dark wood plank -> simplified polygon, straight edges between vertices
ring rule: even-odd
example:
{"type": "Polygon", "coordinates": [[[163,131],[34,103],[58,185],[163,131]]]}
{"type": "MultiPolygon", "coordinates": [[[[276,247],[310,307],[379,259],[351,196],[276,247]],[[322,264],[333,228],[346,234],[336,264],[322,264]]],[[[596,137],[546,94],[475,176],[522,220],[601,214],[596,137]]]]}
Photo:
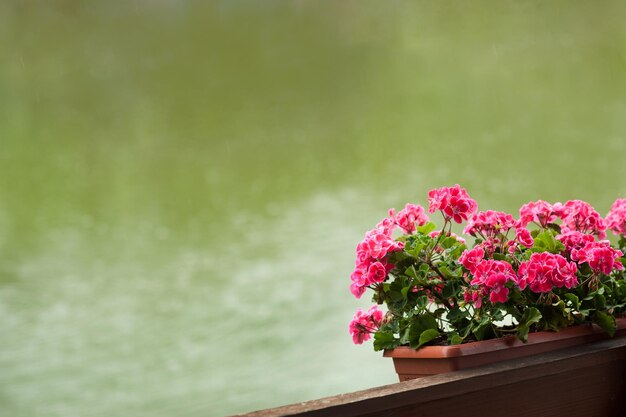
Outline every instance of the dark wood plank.
{"type": "Polygon", "coordinates": [[[347,394],[245,414],[249,417],[307,416],[430,416],[453,415],[462,412],[465,417],[478,416],[558,416],[579,417],[626,416],[626,338],[617,338],[542,355],[510,361],[483,367],[448,373],[347,394]]]}

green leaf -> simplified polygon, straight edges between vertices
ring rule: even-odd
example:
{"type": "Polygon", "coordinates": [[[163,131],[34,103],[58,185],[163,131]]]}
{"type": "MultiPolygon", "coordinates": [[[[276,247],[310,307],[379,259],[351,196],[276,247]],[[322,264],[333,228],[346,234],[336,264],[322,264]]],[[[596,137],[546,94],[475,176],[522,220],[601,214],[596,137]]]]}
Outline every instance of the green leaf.
{"type": "Polygon", "coordinates": [[[570,325],[573,323],[573,318],[571,314],[571,309],[566,308],[564,300],[560,300],[550,305],[543,305],[542,310],[544,328],[557,331],[570,325]]]}
{"type": "Polygon", "coordinates": [[[394,336],[392,332],[386,332],[378,331],[374,333],[374,350],[379,351],[385,349],[392,349],[398,346],[399,342],[394,336]]]}
{"type": "Polygon", "coordinates": [[[454,306],[447,314],[447,320],[451,322],[452,323],[454,323],[463,318],[467,316],[467,311],[463,310],[457,306],[454,306]]]}
{"type": "Polygon", "coordinates": [[[439,268],[439,270],[447,279],[457,278],[449,268],[445,265],[441,265],[439,268]]]}
{"type": "Polygon", "coordinates": [[[429,222],[421,226],[417,227],[417,232],[424,235],[427,235],[434,230],[435,230],[436,226],[434,223],[430,222],[429,222]]]}
{"type": "Polygon", "coordinates": [[[507,313],[505,309],[498,309],[494,311],[492,316],[494,321],[502,321],[507,313]]]}
{"type": "Polygon", "coordinates": [[[392,319],[392,320],[387,322],[380,327],[379,331],[383,331],[390,332],[394,334],[399,333],[399,324],[397,320],[396,319],[392,319]]]}
{"type": "Polygon", "coordinates": [[[417,279],[418,277],[417,272],[415,269],[414,265],[412,265],[405,270],[405,275],[409,276],[409,277],[417,279]]]}
{"type": "Polygon", "coordinates": [[[448,337],[448,343],[451,345],[455,345],[460,344],[463,342],[463,338],[457,333],[450,333],[448,337]]]}
{"type": "Polygon", "coordinates": [[[400,345],[405,345],[409,344],[409,328],[406,328],[402,333],[399,342],[400,345]]]}
{"type": "Polygon", "coordinates": [[[387,304],[388,308],[396,315],[402,315],[407,303],[407,299],[400,299],[402,300],[394,301],[388,301],[387,304]]]}
{"type": "Polygon", "coordinates": [[[400,302],[404,300],[405,298],[402,293],[401,291],[397,291],[391,290],[388,294],[389,298],[394,302],[400,302]]]}
{"type": "Polygon", "coordinates": [[[615,318],[601,311],[596,311],[592,319],[594,323],[595,323],[608,333],[612,337],[614,336],[616,329],[616,325],[615,318]]]}
{"type": "Polygon", "coordinates": [[[562,252],[565,248],[563,244],[555,238],[555,236],[553,232],[549,230],[545,230],[537,235],[534,239],[534,246],[530,249],[534,252],[543,252],[558,253],[562,252]]]}
{"type": "Polygon", "coordinates": [[[411,286],[407,286],[407,287],[402,288],[401,293],[406,300],[408,293],[411,289],[412,288],[411,286]]]}
{"type": "Polygon", "coordinates": [[[567,293],[563,296],[569,301],[570,301],[573,307],[578,310],[580,307],[580,303],[579,299],[575,294],[571,293],[567,293]]]}
{"type": "Polygon", "coordinates": [[[529,326],[540,321],[542,317],[542,316],[540,312],[537,308],[533,307],[529,307],[524,310],[522,316],[520,320],[520,324],[529,326]]]}
{"type": "Polygon", "coordinates": [[[499,253],[494,253],[493,255],[493,259],[496,260],[501,261],[505,261],[507,260],[507,256],[505,254],[499,253]]]}
{"type": "Polygon", "coordinates": [[[416,318],[411,325],[409,331],[409,336],[410,346],[415,349],[421,346],[420,338],[423,332],[430,330],[434,330],[438,332],[438,327],[436,319],[430,313],[426,313],[416,318]]]}
{"type": "Polygon", "coordinates": [[[443,313],[445,313],[446,309],[442,307],[440,308],[438,308],[431,313],[431,314],[437,318],[440,318],[443,313]]]}
{"type": "Polygon", "coordinates": [[[516,334],[519,340],[520,340],[525,343],[528,341],[529,326],[518,326],[516,334]]]}
{"type": "Polygon", "coordinates": [[[416,301],[416,305],[420,308],[424,308],[428,305],[429,301],[428,296],[425,295],[419,296],[416,301]]]}
{"type": "Polygon", "coordinates": [[[525,309],[520,320],[517,330],[517,337],[525,343],[527,342],[529,330],[531,325],[540,321],[542,317],[541,311],[534,307],[530,307],[525,309]]]}
{"type": "Polygon", "coordinates": [[[429,329],[424,331],[420,334],[419,339],[418,348],[427,343],[435,339],[439,336],[439,332],[437,330],[433,329],[429,329]]]}
{"type": "Polygon", "coordinates": [[[420,316],[412,323],[411,327],[414,332],[418,332],[420,333],[428,329],[437,329],[438,327],[437,322],[434,316],[428,313],[420,316]]]}
{"type": "Polygon", "coordinates": [[[472,332],[478,341],[482,340],[488,335],[488,331],[492,330],[491,329],[489,320],[485,318],[476,326],[472,329],[472,332]]]}
{"type": "Polygon", "coordinates": [[[448,282],[444,287],[442,290],[442,297],[446,298],[447,299],[454,297],[456,290],[455,286],[452,282],[448,282]]]}
{"type": "Polygon", "coordinates": [[[415,246],[406,251],[408,253],[414,257],[419,257],[425,245],[424,243],[417,243],[415,246]]]}
{"type": "Polygon", "coordinates": [[[452,247],[458,243],[458,242],[455,238],[450,236],[443,239],[442,240],[440,243],[440,244],[444,249],[448,249],[452,247]]]}
{"type": "Polygon", "coordinates": [[[460,256],[467,248],[465,244],[459,244],[459,245],[451,249],[449,253],[451,258],[457,260],[460,256]]]}

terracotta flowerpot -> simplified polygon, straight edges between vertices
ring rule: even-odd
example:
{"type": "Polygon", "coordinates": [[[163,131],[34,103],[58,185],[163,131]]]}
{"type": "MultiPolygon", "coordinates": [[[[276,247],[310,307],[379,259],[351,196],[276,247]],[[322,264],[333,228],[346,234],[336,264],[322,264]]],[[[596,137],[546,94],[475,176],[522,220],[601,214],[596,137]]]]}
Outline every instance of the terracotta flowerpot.
{"type": "MultiPolygon", "coordinates": [[[[404,346],[389,350],[385,350],[383,356],[393,358],[395,368],[400,380],[403,381],[441,373],[490,364],[516,358],[525,357],[579,345],[609,337],[605,332],[595,325],[583,325],[566,328],[558,332],[537,332],[529,334],[527,343],[522,342],[514,336],[450,346],[426,346],[416,350],[404,346]]],[[[626,318],[618,318],[617,323],[617,331],[615,337],[626,336],[626,318]]]]}

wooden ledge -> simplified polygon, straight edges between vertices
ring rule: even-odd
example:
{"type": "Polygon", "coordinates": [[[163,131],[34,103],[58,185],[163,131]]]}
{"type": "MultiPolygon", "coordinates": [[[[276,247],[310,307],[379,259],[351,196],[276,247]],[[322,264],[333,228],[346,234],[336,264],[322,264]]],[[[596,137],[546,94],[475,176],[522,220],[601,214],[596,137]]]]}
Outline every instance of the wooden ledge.
{"type": "Polygon", "coordinates": [[[307,416],[440,416],[455,415],[488,417],[493,416],[565,416],[569,417],[618,416],[626,415],[626,338],[621,337],[531,357],[518,359],[487,366],[447,373],[336,396],[239,415],[249,417],[307,416]]]}

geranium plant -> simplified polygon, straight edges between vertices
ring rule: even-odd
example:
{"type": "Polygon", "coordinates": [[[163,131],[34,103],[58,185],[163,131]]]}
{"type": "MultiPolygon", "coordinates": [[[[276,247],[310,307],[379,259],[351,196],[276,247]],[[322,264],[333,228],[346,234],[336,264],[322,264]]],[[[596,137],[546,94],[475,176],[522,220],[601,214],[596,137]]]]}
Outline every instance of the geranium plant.
{"type": "Polygon", "coordinates": [[[616,329],[616,317],[626,315],[626,284],[624,271],[626,239],[626,199],[617,199],[605,219],[586,202],[579,200],[550,204],[544,201],[531,202],[521,206],[519,219],[510,214],[491,210],[477,211],[477,204],[460,185],[431,190],[428,195],[428,213],[441,212],[443,224],[438,230],[422,206],[410,204],[397,213],[393,210],[357,245],[356,267],[351,276],[351,292],[357,299],[370,292],[375,304],[366,311],[358,309],[348,328],[355,344],[374,338],[374,350],[390,349],[403,345],[419,348],[428,344],[454,344],[513,335],[526,342],[529,332],[560,329],[581,323],[595,323],[612,336],[616,329]],[[473,247],[469,248],[466,240],[451,231],[453,223],[464,224],[463,234],[473,237],[473,247]],[[620,237],[616,247],[605,240],[608,229],[620,237]],[[386,314],[377,307],[386,304],[386,314]]]}

